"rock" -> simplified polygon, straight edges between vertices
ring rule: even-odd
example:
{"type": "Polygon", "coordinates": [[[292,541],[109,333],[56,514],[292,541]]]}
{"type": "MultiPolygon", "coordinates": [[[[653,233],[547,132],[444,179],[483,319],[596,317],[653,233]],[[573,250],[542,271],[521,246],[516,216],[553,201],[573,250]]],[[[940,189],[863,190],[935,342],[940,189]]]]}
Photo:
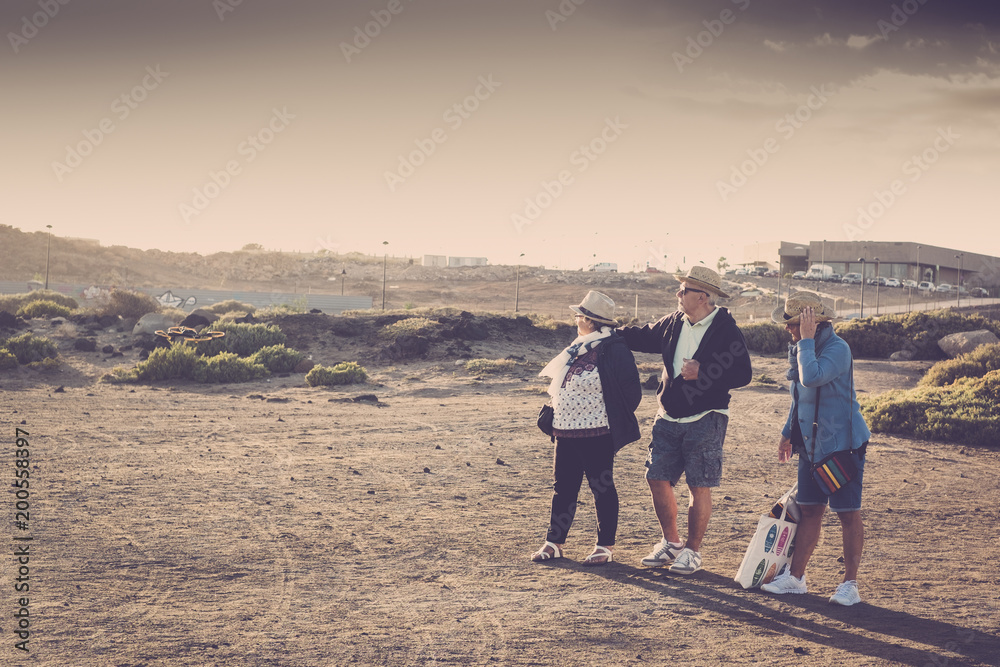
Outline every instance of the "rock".
{"type": "Polygon", "coordinates": [[[466,340],[486,340],[489,336],[489,331],[485,324],[474,319],[464,319],[451,330],[455,338],[466,340]]]}
{"type": "Polygon", "coordinates": [[[113,346],[109,344],[102,347],[102,352],[106,354],[110,354],[114,352],[114,348],[113,346]]]}
{"type": "Polygon", "coordinates": [[[97,347],[95,340],[87,338],[79,338],[74,341],[73,348],[78,351],[91,352],[96,351],[97,347]]]}
{"type": "Polygon", "coordinates": [[[157,313],[147,313],[139,319],[132,331],[133,335],[148,334],[152,335],[158,330],[165,330],[177,324],[173,317],[157,313]]]}
{"type": "Polygon", "coordinates": [[[307,373],[315,366],[315,362],[309,359],[303,359],[294,367],[293,372],[298,373],[307,373]]]}
{"type": "Polygon", "coordinates": [[[890,361],[909,361],[913,359],[914,354],[912,350],[908,349],[903,349],[893,353],[889,356],[890,361]]]}
{"type": "Polygon", "coordinates": [[[319,309],[314,308],[309,310],[309,312],[313,314],[321,314],[323,311],[319,309]]]}
{"type": "Polygon", "coordinates": [[[111,353],[110,358],[115,358],[124,356],[122,352],[116,351],[115,351],[111,353]]]}
{"type": "Polygon", "coordinates": [[[64,320],[60,319],[52,319],[50,323],[51,328],[52,327],[56,327],[60,326],[64,324],[64,320]]]}
{"type": "Polygon", "coordinates": [[[430,344],[429,340],[423,336],[399,335],[391,347],[386,348],[385,352],[388,357],[395,360],[405,359],[422,356],[429,350],[430,344]]]}
{"type": "Polygon", "coordinates": [[[656,374],[651,374],[642,384],[643,389],[650,389],[654,390],[658,388],[659,383],[660,379],[660,375],[656,374]]]}
{"type": "Polygon", "coordinates": [[[19,328],[25,322],[9,312],[4,310],[0,310],[0,328],[11,329],[19,328]]]}
{"type": "Polygon", "coordinates": [[[213,313],[204,309],[196,309],[189,314],[180,322],[180,326],[194,328],[206,326],[215,321],[216,317],[213,313]]]}
{"type": "Polygon", "coordinates": [[[972,351],[982,345],[994,344],[1000,342],[996,335],[987,330],[976,330],[978,331],[962,332],[949,335],[942,338],[938,341],[938,345],[950,359],[972,351]]]}
{"type": "Polygon", "coordinates": [[[103,315],[99,317],[98,316],[97,321],[101,328],[108,328],[119,325],[121,319],[116,315],[103,315]]]}

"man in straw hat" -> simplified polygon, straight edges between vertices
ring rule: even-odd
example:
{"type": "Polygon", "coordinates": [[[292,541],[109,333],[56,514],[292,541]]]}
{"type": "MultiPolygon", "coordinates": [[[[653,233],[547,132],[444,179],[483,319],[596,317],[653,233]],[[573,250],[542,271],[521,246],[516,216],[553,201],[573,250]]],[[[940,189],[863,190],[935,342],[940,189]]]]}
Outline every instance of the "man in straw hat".
{"type": "Polygon", "coordinates": [[[662,539],[642,563],[652,567],[670,564],[670,572],[689,575],[702,567],[700,548],[712,511],[711,488],[720,484],[731,389],[749,384],[752,374],[750,358],[742,333],[727,309],[716,306],[716,298],[730,298],[721,288],[721,277],[705,266],[694,266],[685,274],[679,274],[680,287],[677,291],[678,310],[655,323],[639,327],[625,327],[618,330],[632,351],[661,354],[664,366],[657,393],[659,408],[649,447],[646,476],[655,512],[662,531],[662,539]],[[678,509],[674,488],[683,473],[690,491],[687,539],[681,542],[677,524],[678,509]]]}
{"type": "Polygon", "coordinates": [[[861,414],[853,384],[852,357],[849,345],[835,333],[830,322],[834,314],[822,302],[818,295],[810,292],[801,292],[788,295],[784,305],[776,308],[772,314],[772,321],[785,325],[794,340],[790,350],[787,377],[791,382],[791,407],[778,444],[779,462],[789,461],[794,451],[799,454],[797,502],[801,515],[795,537],[796,545],[789,570],[760,588],[774,594],[807,593],[805,570],[820,537],[823,517],[827,503],[837,513],[842,529],[845,575],[829,602],[847,607],[861,601],[856,580],[862,553],[864,534],[860,511],[865,457],[870,432],[861,414]],[[823,492],[812,477],[812,465],[839,451],[849,451],[858,473],[830,496],[823,492]]]}

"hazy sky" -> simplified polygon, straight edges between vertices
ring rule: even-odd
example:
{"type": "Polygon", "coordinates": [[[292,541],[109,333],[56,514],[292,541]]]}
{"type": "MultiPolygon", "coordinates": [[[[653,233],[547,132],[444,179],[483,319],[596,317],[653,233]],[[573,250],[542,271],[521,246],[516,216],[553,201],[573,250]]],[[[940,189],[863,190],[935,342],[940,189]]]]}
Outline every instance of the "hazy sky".
{"type": "Polygon", "coordinates": [[[0,9],[0,88],[4,93],[0,224],[135,247],[208,253],[253,243],[284,250],[487,256],[492,263],[522,262],[573,269],[594,261],[664,265],[743,258],[743,248],[756,242],[865,239],[910,241],[1000,255],[997,221],[1000,163],[1000,5],[962,0],[849,1],[753,0],[381,0],[350,2],[235,0],[7,0],[0,9]]]}

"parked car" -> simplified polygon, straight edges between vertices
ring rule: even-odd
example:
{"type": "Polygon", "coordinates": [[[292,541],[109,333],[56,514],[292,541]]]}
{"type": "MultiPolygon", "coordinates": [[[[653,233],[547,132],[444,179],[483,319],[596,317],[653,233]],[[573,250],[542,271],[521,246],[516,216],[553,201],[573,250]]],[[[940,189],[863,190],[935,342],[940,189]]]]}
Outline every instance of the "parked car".
{"type": "Polygon", "coordinates": [[[841,280],[842,283],[847,284],[862,284],[862,277],[860,273],[852,272],[851,273],[845,274],[841,280]]]}
{"type": "Polygon", "coordinates": [[[936,290],[936,287],[934,283],[929,281],[921,281],[917,286],[918,289],[925,292],[932,292],[936,290]]]}
{"type": "Polygon", "coordinates": [[[975,287],[970,290],[971,297],[984,298],[989,296],[989,291],[981,287],[975,287]]]}
{"type": "Polygon", "coordinates": [[[792,274],[792,278],[795,279],[805,279],[806,273],[805,271],[797,271],[792,274]]]}
{"type": "Polygon", "coordinates": [[[918,288],[918,283],[913,280],[903,280],[902,283],[902,287],[911,289],[918,288]]]}
{"type": "Polygon", "coordinates": [[[735,271],[735,275],[738,276],[744,276],[748,275],[748,273],[747,269],[740,267],[742,268],[737,268],[735,271]]]}
{"type": "Polygon", "coordinates": [[[842,280],[841,274],[837,273],[833,273],[828,276],[825,280],[828,282],[840,283],[842,280]]]}
{"type": "Polygon", "coordinates": [[[902,287],[901,283],[898,279],[892,278],[887,278],[883,284],[888,287],[902,287]]]}
{"type": "Polygon", "coordinates": [[[780,274],[778,270],[768,270],[764,275],[764,277],[779,277],[780,274]]]}
{"type": "Polygon", "coordinates": [[[870,285],[874,285],[885,286],[886,284],[886,278],[881,276],[873,277],[868,279],[867,283],[870,285]]]}
{"type": "Polygon", "coordinates": [[[939,293],[949,293],[955,291],[955,287],[950,284],[946,283],[942,283],[936,286],[935,291],[939,293]]]}

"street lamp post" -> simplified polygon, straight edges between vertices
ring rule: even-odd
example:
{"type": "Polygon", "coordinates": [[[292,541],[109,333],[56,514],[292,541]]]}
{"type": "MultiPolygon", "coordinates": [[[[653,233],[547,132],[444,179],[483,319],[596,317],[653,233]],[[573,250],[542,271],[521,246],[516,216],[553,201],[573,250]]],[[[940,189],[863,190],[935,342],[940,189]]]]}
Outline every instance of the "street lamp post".
{"type": "Polygon", "coordinates": [[[960,253],[954,256],[959,260],[958,280],[958,284],[956,285],[957,299],[957,307],[960,307],[961,303],[962,270],[962,262],[964,257],[964,253],[960,253]]]}
{"type": "Polygon", "coordinates": [[[344,292],[346,280],[346,265],[342,266],[341,281],[341,287],[342,285],[341,295],[344,296],[344,292]]]}
{"type": "Polygon", "coordinates": [[[44,288],[48,291],[49,285],[49,269],[50,259],[51,237],[51,233],[52,225],[45,225],[48,230],[48,234],[47,243],[46,260],[45,277],[44,288]]]}
{"type": "Polygon", "coordinates": [[[864,302],[865,274],[865,264],[866,260],[862,257],[857,260],[861,263],[861,285],[860,308],[860,319],[863,319],[864,315],[864,302]]]}
{"type": "Polygon", "coordinates": [[[879,297],[880,289],[879,291],[880,281],[880,260],[877,256],[874,259],[876,263],[875,285],[876,287],[876,318],[879,314],[879,297]]]}
{"type": "MultiPolygon", "coordinates": [[[[388,250],[384,249],[383,273],[382,290],[382,309],[384,312],[386,305],[386,275],[387,255],[387,251],[388,250]]],[[[383,245],[386,246],[388,245],[388,241],[383,241],[383,245]]]]}
{"type": "Polygon", "coordinates": [[[518,262],[516,268],[515,291],[515,297],[514,312],[517,313],[519,305],[519,280],[520,258],[524,256],[524,252],[519,255],[518,262]]]}

